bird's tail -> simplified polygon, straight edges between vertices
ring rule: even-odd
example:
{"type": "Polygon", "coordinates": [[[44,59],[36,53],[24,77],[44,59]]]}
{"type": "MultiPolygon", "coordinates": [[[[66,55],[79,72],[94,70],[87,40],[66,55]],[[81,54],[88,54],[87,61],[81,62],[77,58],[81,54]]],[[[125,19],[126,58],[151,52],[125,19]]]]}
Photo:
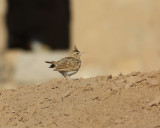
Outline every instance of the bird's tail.
{"type": "Polygon", "coordinates": [[[54,68],[57,62],[53,61],[45,61],[46,63],[50,63],[51,64],[49,68],[54,68]]]}

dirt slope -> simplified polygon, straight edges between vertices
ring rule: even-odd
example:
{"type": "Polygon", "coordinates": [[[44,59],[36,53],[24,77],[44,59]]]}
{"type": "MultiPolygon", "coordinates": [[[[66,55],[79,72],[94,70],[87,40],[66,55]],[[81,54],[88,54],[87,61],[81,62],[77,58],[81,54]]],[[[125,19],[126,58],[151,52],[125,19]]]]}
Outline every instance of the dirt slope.
{"type": "Polygon", "coordinates": [[[145,73],[136,72],[124,76],[121,74],[115,77],[109,76],[98,76],[93,78],[85,79],[74,80],[56,79],[49,81],[40,85],[34,86],[26,86],[20,87],[16,90],[4,90],[0,91],[0,127],[3,128],[7,127],[24,128],[42,127],[49,128],[117,128],[160,128],[160,71],[155,72],[145,73]]]}

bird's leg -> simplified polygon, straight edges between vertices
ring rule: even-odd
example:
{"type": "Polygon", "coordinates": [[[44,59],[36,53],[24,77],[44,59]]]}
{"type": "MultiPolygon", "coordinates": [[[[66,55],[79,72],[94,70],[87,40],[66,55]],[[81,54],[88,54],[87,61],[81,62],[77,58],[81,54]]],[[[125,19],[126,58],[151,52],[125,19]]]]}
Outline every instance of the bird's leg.
{"type": "Polygon", "coordinates": [[[70,76],[68,75],[64,72],[60,72],[66,79],[71,80],[70,76]]]}
{"type": "Polygon", "coordinates": [[[67,80],[67,77],[65,73],[63,72],[59,72],[64,76],[67,80]]]}
{"type": "Polygon", "coordinates": [[[69,80],[71,78],[68,76],[64,73],[65,74],[62,74],[65,78],[69,80]]]}

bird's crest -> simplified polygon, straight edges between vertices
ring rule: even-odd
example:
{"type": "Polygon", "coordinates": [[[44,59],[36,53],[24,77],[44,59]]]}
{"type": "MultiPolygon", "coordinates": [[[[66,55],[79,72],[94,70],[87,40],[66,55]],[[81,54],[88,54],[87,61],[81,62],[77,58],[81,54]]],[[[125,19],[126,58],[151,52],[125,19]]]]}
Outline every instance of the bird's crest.
{"type": "Polygon", "coordinates": [[[75,44],[73,52],[79,52],[79,51],[76,46],[75,44]]]}

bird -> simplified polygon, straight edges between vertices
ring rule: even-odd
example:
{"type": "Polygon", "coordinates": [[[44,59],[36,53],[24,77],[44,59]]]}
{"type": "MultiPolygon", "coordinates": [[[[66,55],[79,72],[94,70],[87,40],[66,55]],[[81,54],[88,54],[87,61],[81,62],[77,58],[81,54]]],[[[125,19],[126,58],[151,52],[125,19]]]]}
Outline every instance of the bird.
{"type": "Polygon", "coordinates": [[[44,61],[47,63],[51,64],[49,68],[53,68],[53,71],[57,71],[62,74],[65,78],[70,79],[71,79],[70,76],[76,74],[79,70],[81,66],[81,58],[80,60],[81,53],[77,48],[75,45],[74,48],[69,57],[62,58],[61,60],[57,61],[44,61]]]}

